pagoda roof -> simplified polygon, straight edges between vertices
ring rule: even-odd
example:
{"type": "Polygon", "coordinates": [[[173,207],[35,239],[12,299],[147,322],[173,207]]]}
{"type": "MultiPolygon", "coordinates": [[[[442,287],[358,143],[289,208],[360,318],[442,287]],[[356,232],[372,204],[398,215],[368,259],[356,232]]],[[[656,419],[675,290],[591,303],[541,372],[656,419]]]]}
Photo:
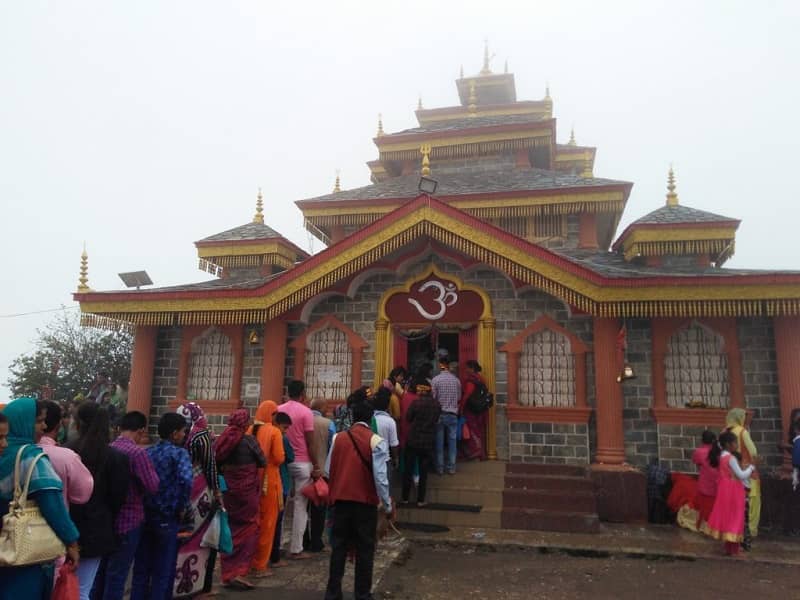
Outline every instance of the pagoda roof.
{"type": "Polygon", "coordinates": [[[109,292],[78,292],[74,296],[80,303],[85,323],[103,323],[103,318],[143,325],[189,325],[223,323],[252,323],[275,318],[380,263],[420,239],[429,239],[511,276],[520,285],[540,289],[585,312],[602,317],[629,316],[649,317],[767,315],[800,314],[800,272],[748,271],[721,269],[696,269],[642,268],[636,265],[623,266],[619,259],[597,251],[558,253],[525,240],[422,193],[366,227],[297,265],[294,269],[268,278],[246,278],[211,283],[213,290],[196,283],[189,289],[124,290],[109,292]]]}
{"type": "Polygon", "coordinates": [[[739,224],[739,220],[682,205],[666,205],[634,221],[631,225],[664,225],[706,223],[724,223],[729,224],[734,223],[739,224]]]}
{"type": "MultiPolygon", "coordinates": [[[[443,198],[481,194],[506,193],[540,190],[587,188],[606,186],[631,186],[631,182],[593,177],[585,178],[567,173],[535,168],[504,169],[498,170],[482,169],[478,166],[470,169],[445,167],[434,169],[430,177],[438,182],[437,197],[443,198]]],[[[409,199],[418,196],[419,172],[391,178],[375,184],[298,201],[298,206],[321,202],[337,202],[358,200],[409,199]]]]}
{"type": "Polygon", "coordinates": [[[259,240],[279,238],[285,237],[265,224],[256,222],[250,222],[210,236],[209,236],[198,241],[197,243],[212,242],[238,241],[259,240]]]}
{"type": "Polygon", "coordinates": [[[538,122],[550,119],[543,114],[511,114],[501,115],[493,115],[468,117],[432,122],[424,124],[418,127],[403,130],[389,134],[382,137],[389,137],[393,135],[397,135],[415,133],[438,132],[455,130],[472,129],[494,126],[538,122]]]}

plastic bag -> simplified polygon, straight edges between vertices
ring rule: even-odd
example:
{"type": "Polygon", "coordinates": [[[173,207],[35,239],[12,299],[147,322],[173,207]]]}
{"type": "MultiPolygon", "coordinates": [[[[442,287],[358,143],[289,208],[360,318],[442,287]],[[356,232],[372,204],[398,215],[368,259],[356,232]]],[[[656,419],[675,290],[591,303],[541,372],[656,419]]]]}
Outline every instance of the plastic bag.
{"type": "Polygon", "coordinates": [[[210,523],[200,543],[201,547],[207,547],[215,549],[224,554],[229,554],[233,552],[233,546],[232,535],[229,524],[227,511],[220,509],[215,514],[210,523]]]}
{"type": "Polygon", "coordinates": [[[51,596],[51,600],[79,600],[80,596],[79,580],[75,568],[72,563],[66,562],[59,569],[57,575],[57,579],[51,596]]]}
{"type": "Polygon", "coordinates": [[[326,505],[329,493],[329,488],[327,482],[321,477],[316,480],[310,482],[302,488],[301,493],[311,502],[316,506],[326,505]]]}

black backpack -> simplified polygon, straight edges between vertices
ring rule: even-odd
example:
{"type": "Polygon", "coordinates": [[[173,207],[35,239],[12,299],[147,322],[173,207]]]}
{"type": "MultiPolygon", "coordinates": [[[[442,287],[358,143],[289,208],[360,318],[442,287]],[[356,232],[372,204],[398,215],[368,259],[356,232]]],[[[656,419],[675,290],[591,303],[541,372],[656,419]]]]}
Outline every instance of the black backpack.
{"type": "Polygon", "coordinates": [[[494,398],[484,383],[475,380],[474,385],[475,387],[472,393],[467,400],[466,403],[467,408],[472,412],[478,414],[482,413],[489,409],[494,403],[494,398]]]}

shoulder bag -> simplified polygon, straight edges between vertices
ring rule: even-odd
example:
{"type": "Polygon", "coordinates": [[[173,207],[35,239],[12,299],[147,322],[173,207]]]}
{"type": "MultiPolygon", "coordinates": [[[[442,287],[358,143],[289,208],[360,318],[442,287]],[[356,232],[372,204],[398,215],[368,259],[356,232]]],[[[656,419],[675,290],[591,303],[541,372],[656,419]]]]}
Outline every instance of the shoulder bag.
{"type": "Polygon", "coordinates": [[[35,501],[28,499],[29,485],[37,462],[45,453],[41,453],[31,461],[23,489],[20,488],[20,469],[21,457],[27,445],[21,448],[16,455],[14,477],[14,496],[9,506],[9,512],[2,518],[2,532],[0,532],[0,566],[7,567],[24,566],[52,561],[65,554],[65,547],[45,519],[35,501]]]}

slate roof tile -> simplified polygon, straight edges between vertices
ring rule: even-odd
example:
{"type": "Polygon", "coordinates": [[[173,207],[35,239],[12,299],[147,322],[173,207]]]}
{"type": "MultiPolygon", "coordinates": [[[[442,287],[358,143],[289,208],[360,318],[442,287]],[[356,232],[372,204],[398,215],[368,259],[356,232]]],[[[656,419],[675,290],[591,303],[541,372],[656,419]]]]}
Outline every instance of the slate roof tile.
{"type": "Polygon", "coordinates": [[[738,220],[682,205],[671,206],[666,205],[634,221],[631,225],[642,224],[669,224],[692,223],[715,222],[731,222],[736,223],[738,220]]]}
{"type": "Polygon", "coordinates": [[[244,240],[254,240],[278,238],[283,236],[265,224],[252,222],[221,232],[199,240],[201,242],[235,241],[244,240]]]}

